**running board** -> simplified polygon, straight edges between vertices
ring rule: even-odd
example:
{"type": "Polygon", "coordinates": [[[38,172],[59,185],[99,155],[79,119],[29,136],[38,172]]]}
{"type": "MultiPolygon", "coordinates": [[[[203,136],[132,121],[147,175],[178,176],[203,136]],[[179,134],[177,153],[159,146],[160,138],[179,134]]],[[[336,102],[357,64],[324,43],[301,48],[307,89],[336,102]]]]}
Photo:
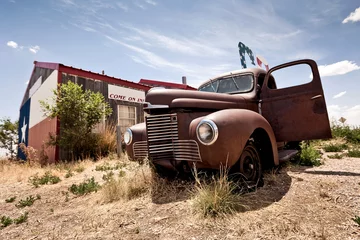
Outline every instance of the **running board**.
{"type": "Polygon", "coordinates": [[[279,162],[284,162],[289,160],[298,153],[298,150],[279,150],[278,154],[279,156],[279,162]]]}

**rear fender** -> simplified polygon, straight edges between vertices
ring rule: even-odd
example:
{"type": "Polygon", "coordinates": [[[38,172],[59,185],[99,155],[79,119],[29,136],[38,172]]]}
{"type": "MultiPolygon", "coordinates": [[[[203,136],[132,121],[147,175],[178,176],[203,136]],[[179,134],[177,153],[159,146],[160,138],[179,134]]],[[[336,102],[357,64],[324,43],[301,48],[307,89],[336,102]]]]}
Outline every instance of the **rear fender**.
{"type": "MultiPolygon", "coordinates": [[[[276,165],[279,164],[277,146],[273,130],[267,120],[259,114],[253,111],[242,109],[226,109],[207,115],[207,116],[195,119],[190,123],[189,134],[191,138],[197,141],[199,146],[202,160],[201,166],[211,168],[219,168],[220,164],[229,167],[233,166],[238,160],[247,142],[255,132],[266,132],[271,143],[272,157],[264,160],[271,161],[276,165]],[[196,133],[196,128],[198,124],[203,119],[208,119],[214,121],[218,128],[219,133],[218,138],[214,144],[207,146],[203,145],[197,138],[196,133]]],[[[265,164],[270,164],[269,162],[265,164]]]]}

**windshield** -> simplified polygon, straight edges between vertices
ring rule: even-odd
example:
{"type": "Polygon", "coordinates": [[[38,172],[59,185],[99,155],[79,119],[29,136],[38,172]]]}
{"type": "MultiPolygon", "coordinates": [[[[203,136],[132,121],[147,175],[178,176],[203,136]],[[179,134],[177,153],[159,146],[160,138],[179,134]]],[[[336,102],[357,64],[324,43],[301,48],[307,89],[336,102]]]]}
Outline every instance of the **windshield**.
{"type": "Polygon", "coordinates": [[[251,91],[253,87],[254,81],[253,76],[251,75],[232,75],[234,76],[230,76],[210,81],[209,83],[199,88],[199,91],[213,92],[222,93],[243,93],[251,91]]]}

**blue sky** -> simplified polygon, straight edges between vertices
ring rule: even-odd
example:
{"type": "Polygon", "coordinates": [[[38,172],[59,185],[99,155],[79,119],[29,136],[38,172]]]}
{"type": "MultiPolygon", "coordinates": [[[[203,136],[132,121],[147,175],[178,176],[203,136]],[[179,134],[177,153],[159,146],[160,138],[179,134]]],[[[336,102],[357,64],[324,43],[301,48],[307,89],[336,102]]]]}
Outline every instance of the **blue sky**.
{"type": "MultiPolygon", "coordinates": [[[[303,58],[312,58],[318,62],[330,117],[337,119],[342,116],[348,119],[348,123],[360,125],[360,98],[358,84],[360,77],[360,4],[358,0],[320,0],[316,1],[278,0],[271,1],[263,0],[246,1],[234,0],[184,0],[180,1],[140,0],[127,1],[123,0],[0,0],[0,80],[2,84],[0,91],[0,117],[9,116],[13,119],[17,118],[20,104],[33,67],[33,61],[58,62],[68,65],[97,72],[104,70],[107,75],[113,76],[138,82],[141,78],[180,82],[183,75],[187,76],[188,84],[196,87],[205,80],[218,74],[241,68],[237,46],[240,41],[250,47],[255,54],[265,57],[271,67],[285,62],[303,58]]],[[[291,85],[294,80],[290,74],[285,80],[291,85]]]]}

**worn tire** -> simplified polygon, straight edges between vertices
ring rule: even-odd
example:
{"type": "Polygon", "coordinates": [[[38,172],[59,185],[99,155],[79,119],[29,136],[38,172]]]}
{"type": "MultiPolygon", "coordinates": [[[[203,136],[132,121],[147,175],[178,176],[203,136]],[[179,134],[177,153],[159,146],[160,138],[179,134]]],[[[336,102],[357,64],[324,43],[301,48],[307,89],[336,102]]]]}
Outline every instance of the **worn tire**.
{"type": "Polygon", "coordinates": [[[263,186],[263,179],[261,159],[261,152],[260,154],[259,149],[256,145],[252,139],[250,139],[247,143],[243,150],[238,162],[238,170],[242,176],[245,181],[247,185],[250,189],[263,186]]]}

